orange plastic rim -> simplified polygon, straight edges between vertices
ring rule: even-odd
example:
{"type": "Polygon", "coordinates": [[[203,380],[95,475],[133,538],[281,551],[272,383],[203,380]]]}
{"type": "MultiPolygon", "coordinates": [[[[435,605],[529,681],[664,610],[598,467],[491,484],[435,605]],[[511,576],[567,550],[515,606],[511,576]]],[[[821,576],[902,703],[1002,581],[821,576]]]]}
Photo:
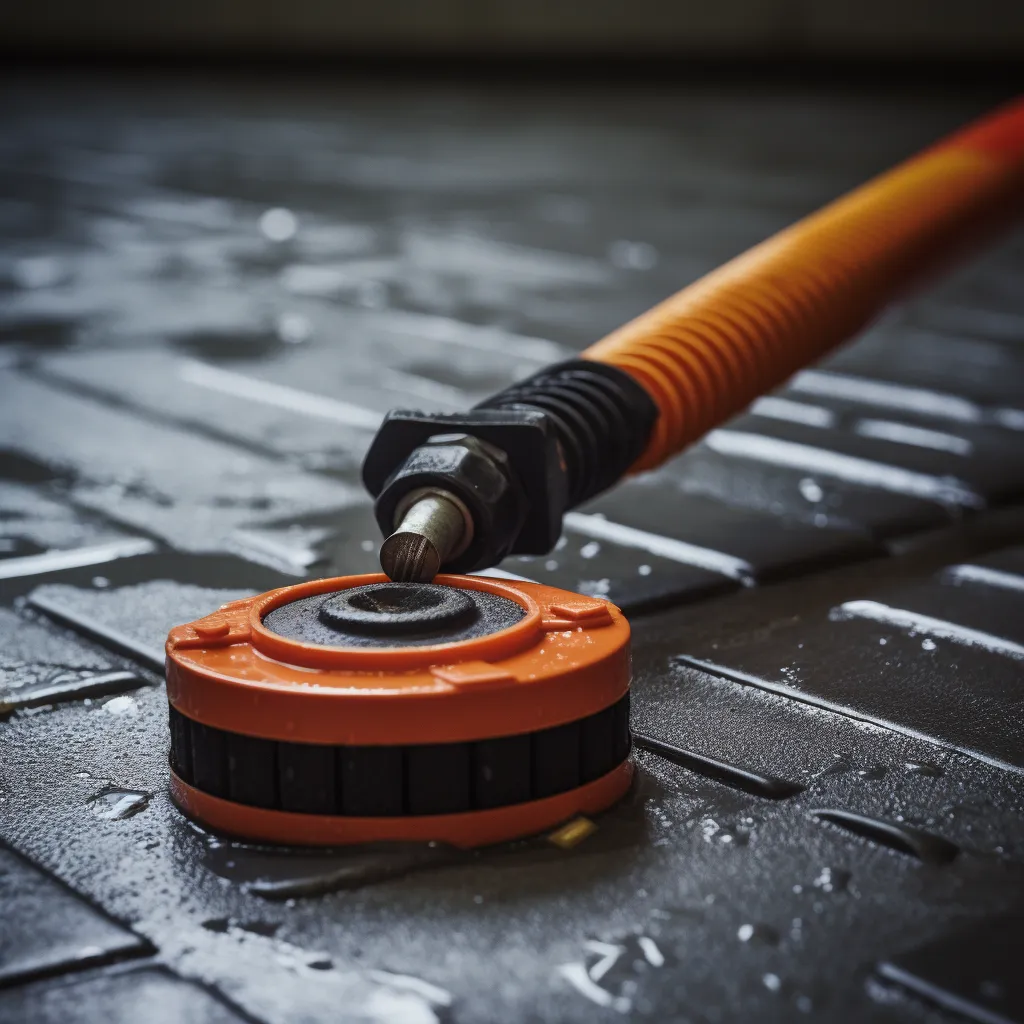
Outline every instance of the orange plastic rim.
{"type": "Polygon", "coordinates": [[[440,646],[374,649],[314,646],[279,636],[265,628],[261,619],[272,609],[301,598],[388,580],[381,574],[311,581],[226,605],[214,614],[171,630],[166,645],[167,695],[172,706],[189,718],[226,731],[274,740],[326,744],[387,745],[458,742],[525,733],[581,719],[610,706],[628,691],[631,671],[628,622],[613,604],[538,584],[464,576],[438,576],[437,583],[496,594],[521,604],[525,616],[512,627],[482,638],[440,646]]]}
{"type": "Polygon", "coordinates": [[[246,806],[207,794],[171,775],[171,795],[177,805],[191,817],[225,833],[263,842],[323,846],[333,846],[386,841],[437,841],[465,849],[489,845],[544,831],[578,815],[596,814],[610,807],[626,793],[633,777],[633,764],[627,760],[605,775],[575,789],[543,799],[491,809],[452,814],[396,817],[347,817],[304,814],[246,806]]]}

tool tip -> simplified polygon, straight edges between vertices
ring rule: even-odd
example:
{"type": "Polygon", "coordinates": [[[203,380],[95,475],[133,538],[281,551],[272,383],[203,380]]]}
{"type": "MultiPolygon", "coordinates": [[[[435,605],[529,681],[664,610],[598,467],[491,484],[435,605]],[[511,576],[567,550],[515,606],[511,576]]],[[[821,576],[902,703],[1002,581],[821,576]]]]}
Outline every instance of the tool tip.
{"type": "Polygon", "coordinates": [[[383,570],[390,579],[397,582],[420,582],[424,583],[432,581],[440,569],[441,557],[435,545],[427,538],[420,534],[400,529],[385,540],[380,550],[380,563],[383,570]]]}

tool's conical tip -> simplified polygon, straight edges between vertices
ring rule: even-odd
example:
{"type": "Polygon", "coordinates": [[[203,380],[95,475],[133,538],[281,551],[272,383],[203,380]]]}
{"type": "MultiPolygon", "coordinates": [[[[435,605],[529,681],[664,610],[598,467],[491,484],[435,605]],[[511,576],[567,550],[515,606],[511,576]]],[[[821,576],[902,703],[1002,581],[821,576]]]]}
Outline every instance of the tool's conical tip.
{"type": "Polygon", "coordinates": [[[439,571],[441,562],[440,554],[434,544],[423,535],[413,532],[399,530],[384,541],[379,554],[381,567],[389,579],[398,582],[431,582],[439,571]]]}
{"type": "Polygon", "coordinates": [[[392,581],[429,583],[453,555],[458,555],[470,541],[472,534],[472,521],[459,499],[444,491],[422,489],[411,494],[400,512],[395,531],[384,541],[379,554],[382,569],[392,581]]]}

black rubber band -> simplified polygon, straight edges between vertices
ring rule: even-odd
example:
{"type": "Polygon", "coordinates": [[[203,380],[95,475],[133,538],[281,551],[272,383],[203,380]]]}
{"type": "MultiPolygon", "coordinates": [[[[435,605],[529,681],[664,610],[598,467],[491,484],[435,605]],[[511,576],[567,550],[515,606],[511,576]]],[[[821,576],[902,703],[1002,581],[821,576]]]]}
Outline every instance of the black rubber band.
{"type": "Polygon", "coordinates": [[[659,413],[656,403],[643,387],[627,372],[609,364],[580,359],[551,366],[480,403],[478,409],[532,408],[546,413],[552,421],[565,456],[568,479],[567,508],[575,507],[610,486],[626,473],[644,451],[659,413]]]}
{"type": "Polygon", "coordinates": [[[170,707],[170,764],[177,776],[198,790],[247,806],[330,816],[391,817],[454,813],[508,806],[567,792],[606,774],[627,759],[631,745],[628,692],[619,701],[597,713],[566,724],[526,734],[467,742],[394,746],[322,745],[259,739],[201,724],[170,707]]]}

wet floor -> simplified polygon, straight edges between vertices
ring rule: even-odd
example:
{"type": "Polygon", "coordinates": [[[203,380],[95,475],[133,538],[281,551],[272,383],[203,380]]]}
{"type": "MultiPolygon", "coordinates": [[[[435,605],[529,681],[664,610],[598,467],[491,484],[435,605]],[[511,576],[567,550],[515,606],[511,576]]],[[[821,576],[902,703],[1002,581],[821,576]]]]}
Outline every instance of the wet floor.
{"type": "Polygon", "coordinates": [[[182,1020],[225,1021],[760,1020],[951,1022],[949,1006],[977,1020],[1024,1020],[1017,979],[999,956],[1024,904],[1024,738],[1019,727],[1024,609],[1024,320],[1022,235],[1015,234],[669,464],[578,510],[548,557],[508,559],[501,571],[616,601],[633,622],[636,785],[617,808],[556,833],[469,854],[426,844],[315,851],[256,846],[188,822],[169,800],[163,646],[167,630],[237,598],[319,575],[372,571],[378,535],[358,474],[362,453],[388,408],[461,409],[551,361],[566,358],[685,283],[978,112],[991,97],[780,90],[423,86],[342,81],[104,80],[7,78],[0,116],[0,763],[0,1018],[140,1020],[158,1003],[182,1020]]]}

